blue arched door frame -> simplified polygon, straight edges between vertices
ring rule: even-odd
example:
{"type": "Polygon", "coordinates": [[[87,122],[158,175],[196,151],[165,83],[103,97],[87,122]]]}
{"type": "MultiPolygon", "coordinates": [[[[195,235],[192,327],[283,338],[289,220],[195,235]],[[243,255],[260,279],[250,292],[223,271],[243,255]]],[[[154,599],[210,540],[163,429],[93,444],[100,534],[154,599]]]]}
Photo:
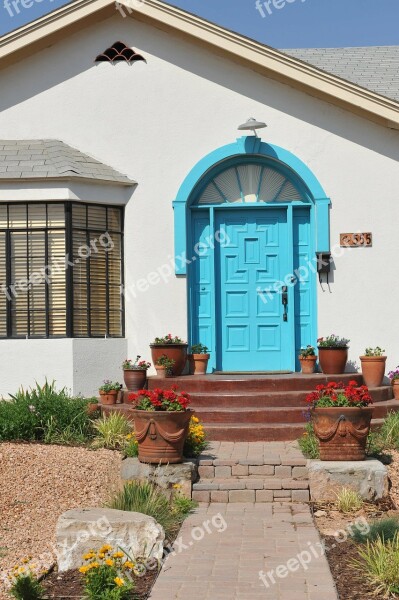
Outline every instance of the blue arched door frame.
{"type": "MultiPolygon", "coordinates": [[[[260,158],[272,162],[294,178],[300,187],[304,189],[313,207],[314,246],[315,252],[326,253],[330,252],[330,234],[329,211],[331,201],[326,195],[322,186],[311,170],[300,159],[290,152],[280,147],[262,142],[260,138],[253,136],[246,136],[239,139],[234,143],[223,146],[210,153],[197,163],[187,176],[180,188],[173,205],[174,210],[175,268],[176,275],[181,276],[187,275],[188,244],[190,243],[191,215],[190,207],[198,195],[199,186],[203,185],[209,179],[210,173],[214,173],[219,164],[220,168],[227,161],[247,157],[260,158]]],[[[189,306],[189,319],[191,318],[189,306]]]]}

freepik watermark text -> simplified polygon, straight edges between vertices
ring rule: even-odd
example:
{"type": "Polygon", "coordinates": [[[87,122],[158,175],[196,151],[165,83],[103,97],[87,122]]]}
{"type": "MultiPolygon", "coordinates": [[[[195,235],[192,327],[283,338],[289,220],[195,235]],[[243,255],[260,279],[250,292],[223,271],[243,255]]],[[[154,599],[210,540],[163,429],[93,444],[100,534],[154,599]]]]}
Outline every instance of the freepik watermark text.
{"type": "Polygon", "coordinates": [[[268,16],[272,16],[276,10],[280,10],[284,8],[288,5],[301,2],[303,3],[307,0],[256,0],[255,5],[256,10],[257,10],[262,18],[266,18],[268,16]]]}
{"type": "MultiPolygon", "coordinates": [[[[36,4],[41,4],[44,0],[3,0],[3,8],[7,11],[9,16],[13,17],[20,14],[22,11],[30,8],[36,4]]],[[[45,1],[53,2],[53,0],[47,0],[45,1]]]]}

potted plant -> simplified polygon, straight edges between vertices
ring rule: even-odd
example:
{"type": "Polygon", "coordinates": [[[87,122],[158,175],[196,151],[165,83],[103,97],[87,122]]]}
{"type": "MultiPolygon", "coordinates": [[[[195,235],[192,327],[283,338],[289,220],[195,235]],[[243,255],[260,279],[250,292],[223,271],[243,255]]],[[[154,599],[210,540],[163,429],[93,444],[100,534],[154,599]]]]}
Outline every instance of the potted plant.
{"type": "Polygon", "coordinates": [[[169,377],[173,376],[173,369],[175,362],[174,360],[169,358],[165,355],[160,356],[155,365],[155,368],[157,372],[157,376],[162,378],[169,377]]]}
{"type": "Polygon", "coordinates": [[[191,348],[191,352],[188,356],[190,367],[190,373],[196,375],[202,375],[206,374],[208,362],[210,357],[207,347],[200,343],[192,346],[191,348]]]}
{"type": "Polygon", "coordinates": [[[168,359],[173,360],[174,364],[172,370],[172,375],[179,376],[183,373],[187,360],[187,353],[188,345],[179,337],[168,334],[163,337],[156,337],[154,341],[150,346],[152,355],[152,360],[155,366],[161,356],[166,355],[168,359]]]}
{"type": "Polygon", "coordinates": [[[298,358],[300,362],[301,366],[301,370],[303,374],[314,374],[315,370],[317,358],[314,347],[310,345],[306,347],[301,349],[298,358]]]}
{"type": "Polygon", "coordinates": [[[96,415],[100,408],[97,397],[93,397],[88,399],[87,404],[87,413],[91,416],[96,415]]]}
{"type": "Polygon", "coordinates": [[[395,399],[399,400],[399,366],[397,366],[394,371],[389,371],[388,376],[391,381],[394,397],[395,399]]]}
{"type": "Polygon", "coordinates": [[[191,400],[187,392],[177,392],[174,385],[171,390],[156,389],[152,390],[142,390],[135,394],[129,394],[129,400],[133,405],[132,415],[135,423],[135,434],[138,445],[138,457],[141,462],[156,464],[179,463],[183,461],[183,450],[185,441],[188,434],[190,420],[193,412],[187,408],[191,400]]]}
{"type": "Polygon", "coordinates": [[[151,363],[144,361],[140,361],[141,356],[137,354],[135,361],[127,359],[123,362],[122,367],[124,375],[124,380],[126,387],[128,391],[137,391],[144,388],[147,380],[147,371],[150,367],[151,363]]]}
{"type": "Polygon", "coordinates": [[[341,374],[345,372],[345,369],[348,358],[348,345],[350,340],[345,338],[341,338],[334,334],[332,334],[326,338],[322,337],[317,340],[319,353],[319,362],[321,369],[324,374],[341,374]]]}
{"type": "Polygon", "coordinates": [[[358,386],[357,381],[350,381],[346,387],[343,383],[330,382],[326,385],[318,385],[315,392],[308,394],[306,401],[310,407],[315,434],[319,440],[320,452],[320,459],[326,461],[355,461],[364,460],[367,438],[369,433],[373,410],[371,406],[372,400],[367,386],[358,386]]]}
{"type": "Polygon", "coordinates": [[[99,391],[101,402],[101,404],[106,405],[111,405],[116,404],[117,397],[123,385],[117,382],[113,382],[110,380],[104,380],[103,384],[100,386],[99,391]]]}
{"type": "Polygon", "coordinates": [[[360,358],[363,378],[365,383],[369,388],[380,387],[383,381],[385,373],[385,369],[387,357],[382,354],[386,351],[378,347],[375,348],[366,348],[364,356],[360,356],[360,358]]]}

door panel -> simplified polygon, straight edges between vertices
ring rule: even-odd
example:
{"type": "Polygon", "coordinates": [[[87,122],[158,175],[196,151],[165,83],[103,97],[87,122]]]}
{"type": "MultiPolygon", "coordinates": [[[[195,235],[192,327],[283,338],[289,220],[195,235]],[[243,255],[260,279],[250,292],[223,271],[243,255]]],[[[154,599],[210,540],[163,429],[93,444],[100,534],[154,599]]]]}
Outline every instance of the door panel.
{"type": "Polygon", "coordinates": [[[218,247],[215,258],[216,262],[217,314],[220,321],[218,329],[218,369],[228,371],[256,371],[289,369],[294,351],[294,342],[290,339],[288,323],[283,321],[283,308],[280,294],[274,287],[287,273],[289,268],[288,253],[287,209],[269,210],[265,211],[250,211],[246,210],[217,212],[216,229],[224,230],[226,241],[218,247]]]}

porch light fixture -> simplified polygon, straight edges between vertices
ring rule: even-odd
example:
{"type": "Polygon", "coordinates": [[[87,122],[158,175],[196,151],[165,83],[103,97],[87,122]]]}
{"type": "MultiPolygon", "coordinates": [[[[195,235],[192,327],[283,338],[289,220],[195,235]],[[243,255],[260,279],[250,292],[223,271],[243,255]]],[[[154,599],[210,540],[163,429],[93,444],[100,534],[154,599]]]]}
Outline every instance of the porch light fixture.
{"type": "Polygon", "coordinates": [[[244,131],[246,130],[253,131],[254,135],[258,138],[256,130],[265,128],[267,127],[266,123],[257,121],[255,118],[250,118],[243,124],[238,127],[238,130],[244,131]]]}

